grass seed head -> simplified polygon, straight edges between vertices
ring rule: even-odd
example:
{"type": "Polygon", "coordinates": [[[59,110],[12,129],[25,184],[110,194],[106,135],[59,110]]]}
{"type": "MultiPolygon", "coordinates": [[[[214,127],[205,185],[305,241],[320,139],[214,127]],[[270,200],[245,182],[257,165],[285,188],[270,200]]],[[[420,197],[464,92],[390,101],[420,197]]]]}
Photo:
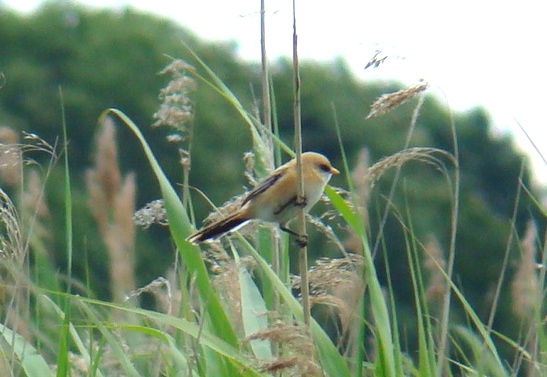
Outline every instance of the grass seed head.
{"type": "Polygon", "coordinates": [[[21,174],[22,152],[21,147],[19,144],[19,133],[8,127],[0,127],[0,179],[2,183],[8,186],[15,186],[21,183],[21,174]]]}
{"type": "Polygon", "coordinates": [[[133,220],[136,225],[142,227],[146,229],[154,224],[164,226],[168,225],[167,214],[163,203],[163,199],[158,199],[148,203],[143,207],[136,211],[133,216],[133,220]]]}
{"type": "Polygon", "coordinates": [[[436,237],[430,235],[425,246],[425,257],[423,261],[424,269],[429,272],[429,276],[426,288],[426,297],[430,305],[435,305],[435,308],[441,308],[444,298],[448,291],[448,286],[444,276],[440,269],[445,269],[447,264],[440,244],[436,237]]]}
{"type": "Polygon", "coordinates": [[[314,344],[305,327],[296,323],[287,323],[278,319],[273,322],[269,327],[253,334],[245,339],[245,343],[254,340],[268,340],[279,344],[283,346],[283,355],[262,363],[260,367],[261,371],[269,373],[273,373],[283,371],[283,375],[292,376],[318,376],[322,375],[320,367],[315,363],[313,355],[314,349],[314,344]]]}
{"type": "Polygon", "coordinates": [[[197,84],[195,80],[192,76],[194,69],[192,66],[180,59],[174,60],[159,73],[162,75],[171,75],[171,79],[165,87],[160,90],[159,98],[162,102],[159,109],[153,116],[156,121],[153,125],[154,127],[165,126],[176,129],[179,135],[175,140],[184,139],[191,133],[187,126],[194,121],[194,103],[189,95],[197,89],[197,84]]]}
{"type": "Polygon", "coordinates": [[[542,300],[537,298],[540,296],[541,292],[537,270],[536,255],[536,249],[535,244],[537,237],[537,229],[534,223],[530,222],[527,229],[525,236],[521,243],[521,260],[518,266],[511,285],[511,291],[513,302],[513,311],[516,316],[523,320],[531,320],[537,311],[537,306],[542,300]]]}
{"type": "Polygon", "coordinates": [[[422,81],[417,84],[411,86],[407,88],[393,93],[385,94],[379,97],[372,105],[369,113],[365,119],[370,119],[388,113],[417,95],[418,94],[426,90],[429,86],[428,82],[422,81]]]}

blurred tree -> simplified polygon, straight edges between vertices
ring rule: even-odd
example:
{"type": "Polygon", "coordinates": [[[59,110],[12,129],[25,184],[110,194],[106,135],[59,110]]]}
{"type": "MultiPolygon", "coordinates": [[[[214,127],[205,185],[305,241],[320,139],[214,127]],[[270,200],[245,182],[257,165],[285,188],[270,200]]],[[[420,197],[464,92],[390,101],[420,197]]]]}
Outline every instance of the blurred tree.
{"type": "MultiPolygon", "coordinates": [[[[188,55],[181,42],[189,44],[237,92],[248,92],[249,72],[235,57],[235,45],[198,42],[192,34],[171,22],[128,9],[119,11],[92,10],[62,2],[50,2],[32,14],[23,16],[4,8],[0,13],[0,71],[5,79],[0,90],[0,122],[28,132],[34,132],[53,144],[61,133],[61,105],[65,110],[70,143],[69,148],[72,176],[75,180],[75,206],[84,212],[76,218],[75,229],[77,251],[95,256],[103,255],[99,242],[88,242],[98,236],[85,211],[84,191],[81,185],[83,172],[91,163],[92,143],[98,117],[107,108],[113,107],[121,109],[139,125],[155,151],[157,157],[175,182],[180,182],[181,168],[177,161],[176,147],[166,147],[165,137],[170,131],[148,127],[153,121],[152,116],[159,106],[158,93],[167,80],[157,74],[172,60],[168,56],[188,55]]],[[[195,147],[199,155],[224,154],[222,170],[216,176],[228,184],[219,185],[206,176],[197,175],[196,185],[219,187],[211,192],[216,203],[239,191],[243,180],[240,153],[233,153],[241,143],[241,134],[246,134],[245,129],[233,110],[205,86],[196,95],[195,101],[198,108],[198,124],[204,123],[210,126],[203,131],[209,141],[195,147]],[[226,137],[209,137],[224,134],[226,129],[235,130],[226,137]]],[[[142,153],[134,153],[141,148],[125,128],[119,127],[120,157],[122,168],[138,171],[138,206],[160,196],[155,180],[142,153]]],[[[164,251],[170,249],[166,233],[159,229],[152,244],[147,236],[139,245],[141,257],[139,275],[145,283],[163,273],[173,257],[164,251]]],[[[62,209],[62,195],[56,191],[57,179],[52,179],[48,196],[58,207],[62,209]]],[[[91,270],[99,275],[93,282],[104,282],[104,266],[98,266],[102,258],[91,258],[91,270]]],[[[213,170],[209,160],[196,159],[195,172],[213,170]]],[[[60,247],[63,243],[61,212],[55,212],[58,227],[56,234],[60,247]]],[[[77,258],[75,271],[83,271],[85,267],[84,258],[77,258]]],[[[64,248],[58,247],[58,254],[62,255],[64,248]]],[[[40,160],[44,156],[28,156],[40,160]]],[[[202,132],[199,128],[196,133],[199,138],[202,132]]]]}

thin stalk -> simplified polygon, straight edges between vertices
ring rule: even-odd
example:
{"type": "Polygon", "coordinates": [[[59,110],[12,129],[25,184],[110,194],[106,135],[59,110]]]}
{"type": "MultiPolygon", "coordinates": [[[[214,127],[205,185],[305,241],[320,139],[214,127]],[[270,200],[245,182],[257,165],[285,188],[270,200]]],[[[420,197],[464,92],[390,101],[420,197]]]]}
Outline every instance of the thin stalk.
{"type": "Polygon", "coordinates": [[[262,90],[263,112],[263,124],[268,130],[272,131],[272,114],[271,110],[270,89],[269,70],[267,57],[266,42],[265,10],[265,0],[261,0],[261,52],[262,74],[261,81],[262,79],[262,90]]]}
{"type": "MultiPolygon", "coordinates": [[[[450,244],[447,265],[447,281],[452,281],[453,272],[455,257],[456,240],[459,210],[459,192],[460,182],[459,159],[459,150],[457,137],[454,120],[451,112],[451,123],[450,127],[451,131],[454,150],[454,190],[452,206],[451,231],[450,238],[450,244]]],[[[442,313],[438,351],[436,376],[441,376],[445,362],[447,350],[448,327],[452,289],[449,289],[444,298],[442,313]]]]}
{"type": "MultiPolygon", "coordinates": [[[[265,128],[272,134],[273,130],[272,123],[272,110],[270,92],[270,87],[269,66],[267,57],[266,40],[266,19],[265,0],[261,0],[260,22],[261,44],[261,66],[262,70],[261,74],[262,94],[262,117],[262,121],[265,128]]],[[[272,249],[271,262],[272,268],[276,275],[280,277],[280,243],[277,234],[277,230],[271,227],[271,251],[272,249]]],[[[274,289],[272,300],[272,310],[279,313],[279,292],[274,289]]],[[[269,142],[271,156],[268,160],[275,166],[273,141],[271,137],[269,142]]],[[[278,343],[274,342],[272,345],[272,353],[277,356],[279,353],[278,343]]]]}
{"type": "Polygon", "coordinates": [[[185,152],[182,148],[179,149],[183,170],[182,198],[183,207],[187,212],[191,218],[192,223],[195,223],[194,212],[189,201],[190,195],[189,175],[191,168],[191,154],[193,131],[193,124],[188,127],[189,136],[188,137],[189,141],[188,148],[185,152]]]}
{"type": "Polygon", "coordinates": [[[59,87],[59,93],[61,104],[62,128],[63,133],[64,155],[64,193],[65,215],[65,234],[67,258],[67,285],[66,289],[67,297],[64,302],[64,311],[65,315],[61,329],[57,362],[57,376],[63,376],[68,374],[68,351],[71,346],[71,339],[69,335],[69,325],[71,321],[71,304],[68,295],[70,295],[72,290],[72,274],[73,252],[73,231],[72,200],[68,152],[68,142],[66,118],[65,113],[63,93],[59,87]]]}
{"type": "MultiPolygon", "coordinates": [[[[303,171],[301,158],[302,152],[301,108],[300,76],[299,69],[298,50],[296,20],[296,0],[293,0],[293,71],[294,93],[294,105],[293,109],[294,117],[295,139],[296,164],[297,172],[297,203],[301,203],[305,200],[304,193],[303,171]]],[[[306,242],[298,242],[299,246],[299,266],[301,278],[301,291],[304,316],[304,323],[309,330],[311,316],[309,300],[307,247],[306,242]]],[[[305,241],[307,238],[305,214],[301,206],[298,211],[298,227],[299,241],[305,241]]]]}
{"type": "Polygon", "coordinates": [[[521,163],[521,167],[519,175],[519,183],[517,186],[516,198],[511,219],[511,229],[509,233],[500,273],[498,280],[487,324],[487,333],[490,335],[495,317],[502,286],[505,279],[505,274],[507,270],[510,252],[516,230],[517,213],[519,205],[519,201],[521,194],[521,187],[520,180],[523,176],[524,172],[524,163],[521,163]]]}
{"type": "MultiPolygon", "coordinates": [[[[407,135],[403,149],[406,150],[410,145],[411,140],[414,134],[415,128],[416,128],[417,120],[424,102],[425,98],[423,92],[418,98],[417,104],[413,111],[409,129],[407,135]]],[[[372,250],[372,258],[374,259],[383,238],[384,228],[388,218],[389,214],[389,207],[386,207],[381,221],[377,237],[374,246],[372,250]]],[[[400,176],[402,167],[398,165],[390,190],[388,197],[390,202],[392,200],[395,194],[395,190],[399,181],[400,176]]]]}

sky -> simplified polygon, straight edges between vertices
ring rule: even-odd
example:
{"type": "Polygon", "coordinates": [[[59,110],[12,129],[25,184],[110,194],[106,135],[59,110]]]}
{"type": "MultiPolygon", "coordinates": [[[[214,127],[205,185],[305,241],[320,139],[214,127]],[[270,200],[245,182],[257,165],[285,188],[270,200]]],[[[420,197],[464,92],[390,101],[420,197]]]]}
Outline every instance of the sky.
{"type": "MultiPolygon", "coordinates": [[[[363,80],[392,79],[411,85],[424,78],[431,86],[429,90],[456,112],[479,106],[485,108],[490,115],[497,134],[511,133],[515,138],[517,147],[531,157],[537,182],[547,186],[547,166],[520,127],[524,129],[541,153],[547,158],[547,124],[544,107],[547,97],[547,46],[544,41],[547,34],[547,24],[544,20],[544,5],[536,0],[522,0],[518,2],[483,0],[444,1],[440,0],[399,0],[365,1],[350,0],[324,1],[299,0],[296,9],[299,57],[303,59],[330,60],[340,56],[346,60],[357,77],[363,80]],[[364,70],[365,65],[374,55],[380,49],[387,58],[378,68],[364,70]]],[[[237,42],[240,57],[250,60],[260,60],[260,0],[197,0],[193,1],[153,0],[93,0],[79,2],[90,6],[119,8],[128,6],[172,19],[191,30],[201,38],[211,40],[229,40],[237,42]]],[[[292,55],[292,1],[266,1],[266,39],[269,58],[292,55]]],[[[43,2],[36,0],[3,0],[4,4],[21,11],[31,11],[43,2]]]]}

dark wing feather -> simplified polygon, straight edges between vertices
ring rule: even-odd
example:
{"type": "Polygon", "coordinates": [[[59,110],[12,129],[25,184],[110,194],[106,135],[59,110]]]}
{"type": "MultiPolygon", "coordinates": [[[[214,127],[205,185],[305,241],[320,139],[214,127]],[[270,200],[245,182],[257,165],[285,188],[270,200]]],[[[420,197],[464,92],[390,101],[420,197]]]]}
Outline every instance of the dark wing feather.
{"type": "Polygon", "coordinates": [[[254,188],[248,194],[242,202],[241,206],[243,206],[257,196],[267,190],[279,180],[283,176],[283,171],[277,171],[262,181],[254,188]]]}

